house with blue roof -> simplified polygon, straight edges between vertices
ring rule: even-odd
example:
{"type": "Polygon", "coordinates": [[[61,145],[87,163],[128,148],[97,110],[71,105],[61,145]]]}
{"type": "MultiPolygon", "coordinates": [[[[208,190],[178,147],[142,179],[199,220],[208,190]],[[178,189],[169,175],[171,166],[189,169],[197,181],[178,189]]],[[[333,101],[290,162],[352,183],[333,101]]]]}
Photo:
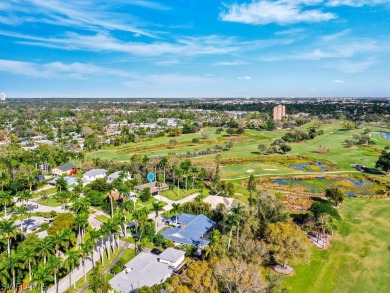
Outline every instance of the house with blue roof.
{"type": "MultiPolygon", "coordinates": [[[[184,213],[178,216],[177,221],[178,225],[173,228],[168,228],[163,231],[162,234],[165,238],[173,241],[177,245],[183,245],[181,244],[203,247],[209,244],[210,241],[207,239],[206,234],[216,223],[210,219],[206,216],[202,214],[198,215],[193,215],[184,213]]],[[[176,223],[176,218],[175,216],[171,218],[172,222],[176,223]]]]}

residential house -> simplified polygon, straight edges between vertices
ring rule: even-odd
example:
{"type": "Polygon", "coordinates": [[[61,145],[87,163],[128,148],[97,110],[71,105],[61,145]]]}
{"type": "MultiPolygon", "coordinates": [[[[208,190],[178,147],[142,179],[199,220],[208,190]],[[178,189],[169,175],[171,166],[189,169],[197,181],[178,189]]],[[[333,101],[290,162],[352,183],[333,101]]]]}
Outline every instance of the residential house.
{"type": "MultiPolygon", "coordinates": [[[[177,226],[174,228],[168,228],[164,230],[161,234],[167,239],[171,240],[177,245],[193,245],[202,248],[210,243],[207,237],[207,233],[216,223],[210,219],[206,216],[202,214],[198,215],[192,215],[184,213],[179,215],[177,219],[177,226]]],[[[175,216],[171,218],[172,223],[176,223],[176,218],[175,216]]]]}
{"type": "Polygon", "coordinates": [[[69,176],[75,174],[77,171],[77,169],[75,165],[71,163],[66,163],[66,164],[53,168],[51,171],[52,174],[58,176],[69,176]]]}
{"type": "Polygon", "coordinates": [[[160,191],[163,191],[168,189],[170,187],[165,183],[161,183],[154,181],[151,183],[146,183],[135,187],[135,189],[137,192],[141,192],[146,188],[150,188],[150,191],[153,196],[158,195],[160,191]]]}
{"type": "Polygon", "coordinates": [[[203,202],[208,203],[211,205],[211,209],[215,210],[219,204],[224,204],[229,211],[233,206],[234,202],[234,199],[222,196],[212,195],[210,195],[203,199],[203,202]]]}
{"type": "Polygon", "coordinates": [[[83,184],[86,185],[96,180],[97,179],[105,178],[107,174],[108,171],[104,169],[91,169],[84,174],[82,178],[83,184]]]}
{"type": "Polygon", "coordinates": [[[172,248],[167,248],[167,249],[163,251],[159,256],[158,254],[158,258],[161,263],[165,263],[169,265],[171,267],[178,268],[180,264],[184,262],[185,255],[185,251],[180,250],[172,248]]]}
{"type": "MultiPolygon", "coordinates": [[[[111,174],[107,177],[107,183],[112,183],[112,182],[120,177],[122,171],[118,171],[116,172],[115,172],[111,174]]],[[[128,180],[132,180],[132,177],[130,173],[128,172],[124,172],[124,175],[123,180],[127,181],[128,180]]]]}
{"type": "Polygon", "coordinates": [[[167,278],[171,277],[175,269],[179,267],[183,263],[185,252],[171,248],[164,255],[165,251],[158,256],[150,253],[141,252],[124,266],[126,267],[123,271],[112,278],[109,282],[112,288],[113,292],[134,293],[139,288],[145,286],[150,287],[154,285],[163,283],[167,278]],[[164,253],[163,258],[161,257],[164,253]]]}

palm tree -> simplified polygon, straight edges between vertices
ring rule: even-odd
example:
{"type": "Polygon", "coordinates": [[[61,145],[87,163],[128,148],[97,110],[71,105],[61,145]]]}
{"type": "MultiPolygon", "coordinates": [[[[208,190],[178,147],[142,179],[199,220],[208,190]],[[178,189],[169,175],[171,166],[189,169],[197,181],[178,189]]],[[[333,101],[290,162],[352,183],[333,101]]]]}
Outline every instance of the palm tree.
{"type": "Polygon", "coordinates": [[[17,232],[17,227],[13,221],[11,220],[2,220],[4,221],[0,221],[0,239],[6,239],[7,241],[7,252],[9,256],[11,252],[11,240],[15,238],[16,238],[17,232]]]}
{"type": "Polygon", "coordinates": [[[233,213],[229,214],[228,214],[222,224],[224,228],[225,229],[229,229],[229,233],[228,248],[228,252],[230,249],[231,242],[233,227],[236,225],[237,221],[237,214],[233,213]]]}
{"type": "Polygon", "coordinates": [[[127,216],[135,211],[135,201],[131,200],[126,200],[122,203],[121,207],[124,212],[125,223],[124,228],[124,237],[127,237],[127,223],[128,221],[127,216]]]}
{"type": "Polygon", "coordinates": [[[198,168],[194,166],[190,166],[190,167],[189,171],[192,179],[192,189],[194,189],[195,180],[195,176],[193,175],[195,175],[199,172],[198,168]]]}
{"type": "Polygon", "coordinates": [[[63,207],[63,209],[65,209],[65,205],[68,201],[69,203],[70,197],[70,193],[66,191],[59,191],[61,192],[57,192],[56,197],[57,200],[62,203],[63,207]]]}
{"type": "Polygon", "coordinates": [[[86,241],[88,242],[82,243],[80,245],[80,253],[82,260],[83,269],[84,277],[84,281],[86,281],[86,277],[85,262],[86,259],[91,252],[93,253],[92,247],[90,243],[90,242],[86,241]]]}
{"type": "MultiPolygon", "coordinates": [[[[100,231],[96,229],[93,229],[89,231],[89,239],[86,241],[89,241],[93,248],[94,251],[99,246],[99,256],[102,257],[101,247],[100,245],[98,246],[98,242],[100,237],[100,231]]],[[[94,254],[92,250],[92,259],[94,254]]],[[[94,260],[93,262],[93,267],[94,265],[94,260]]]]}
{"type": "Polygon", "coordinates": [[[28,207],[24,205],[18,208],[18,213],[21,217],[20,222],[20,231],[23,232],[23,222],[25,217],[28,213],[30,211],[28,207]]]}
{"type": "Polygon", "coordinates": [[[14,293],[16,293],[16,274],[17,270],[20,266],[20,256],[13,250],[8,254],[8,258],[6,260],[6,267],[11,271],[12,275],[12,284],[14,291],[14,293]]]}
{"type": "Polygon", "coordinates": [[[4,208],[4,216],[7,217],[7,207],[12,204],[13,200],[13,198],[11,194],[9,192],[1,191],[0,194],[0,206],[1,204],[4,208]]]}
{"type": "Polygon", "coordinates": [[[103,223],[101,227],[101,230],[102,244],[103,242],[107,251],[107,256],[109,261],[111,258],[110,254],[111,244],[111,225],[107,222],[105,223],[103,223]],[[104,239],[106,239],[105,243],[104,240],[104,239]]]}
{"type": "Polygon", "coordinates": [[[159,201],[158,202],[154,202],[152,203],[153,207],[153,211],[155,212],[155,232],[157,235],[157,219],[159,214],[159,210],[160,212],[162,208],[159,201]]]}
{"type": "Polygon", "coordinates": [[[177,194],[179,198],[180,196],[180,179],[183,173],[183,171],[179,166],[177,169],[176,167],[174,171],[176,178],[177,176],[178,186],[177,184],[178,188],[178,192],[177,194]]]}
{"type": "MultiPolygon", "coordinates": [[[[117,211],[114,216],[113,221],[118,227],[123,236],[126,237],[125,235],[126,227],[126,222],[124,213],[121,211],[117,211]]],[[[117,236],[119,239],[119,232],[117,236]]]]}
{"type": "Polygon", "coordinates": [[[188,175],[190,168],[192,164],[190,160],[188,159],[186,160],[182,162],[181,161],[180,167],[183,172],[185,175],[186,182],[185,187],[186,185],[186,191],[188,191],[188,175]]]}
{"type": "Polygon", "coordinates": [[[1,188],[2,193],[4,190],[4,184],[7,180],[7,173],[3,171],[4,172],[1,172],[0,176],[1,188]]]}
{"type": "Polygon", "coordinates": [[[56,256],[51,255],[48,260],[48,267],[52,273],[53,274],[54,284],[56,289],[56,293],[58,293],[58,283],[57,278],[58,280],[58,275],[59,271],[63,264],[62,261],[62,259],[56,256]]]}
{"type": "Polygon", "coordinates": [[[46,267],[41,264],[39,264],[39,265],[35,271],[34,270],[32,282],[33,283],[41,287],[41,293],[44,293],[44,289],[45,285],[51,278],[50,279],[51,276],[49,272],[49,268],[46,267]]]}
{"type": "Polygon", "coordinates": [[[79,169],[81,170],[81,164],[84,159],[84,157],[85,157],[83,152],[79,152],[78,154],[77,152],[77,159],[81,160],[80,161],[80,165],[79,169]]]}
{"type": "Polygon", "coordinates": [[[81,243],[83,240],[84,229],[88,223],[88,217],[89,217],[88,213],[84,213],[84,212],[77,215],[74,221],[74,225],[78,228],[77,243],[81,243]]]}
{"type": "Polygon", "coordinates": [[[23,190],[25,191],[18,192],[17,195],[18,199],[17,200],[23,204],[27,204],[25,203],[32,198],[32,195],[30,191],[28,190],[23,190]]]}
{"type": "Polygon", "coordinates": [[[29,279],[30,281],[32,280],[31,265],[36,263],[36,253],[33,248],[32,248],[28,246],[26,248],[21,251],[21,259],[27,262],[29,273],[29,279]]]}
{"type": "MultiPolygon", "coordinates": [[[[72,249],[74,250],[69,250],[66,255],[67,256],[64,262],[64,264],[65,268],[68,270],[69,278],[69,287],[71,290],[72,282],[72,273],[76,267],[76,266],[78,263],[80,255],[79,251],[72,249]]],[[[76,283],[74,279],[74,290],[76,287],[76,283]]]]}
{"type": "Polygon", "coordinates": [[[237,244],[239,240],[239,230],[241,223],[242,216],[245,212],[245,207],[239,203],[238,203],[236,207],[232,208],[232,213],[236,215],[236,224],[235,222],[236,228],[236,230],[237,244]]]}
{"type": "Polygon", "coordinates": [[[56,183],[56,187],[57,191],[61,192],[63,191],[67,191],[68,189],[68,185],[67,181],[66,181],[64,176],[60,176],[57,180],[56,183]]]}
{"type": "Polygon", "coordinates": [[[143,222],[143,218],[147,218],[148,212],[145,208],[143,208],[138,210],[137,210],[133,212],[132,219],[133,219],[135,223],[136,231],[137,236],[138,236],[138,232],[140,225],[141,222],[143,222]]]}
{"type": "Polygon", "coordinates": [[[111,182],[111,184],[108,184],[107,187],[107,191],[110,199],[111,213],[111,218],[113,218],[114,213],[113,208],[113,204],[112,191],[115,190],[114,186],[111,182]]]}
{"type": "Polygon", "coordinates": [[[166,167],[168,163],[168,159],[167,156],[163,156],[165,157],[161,157],[163,158],[161,159],[160,164],[163,168],[163,181],[165,184],[166,180],[166,167]]]}
{"type": "Polygon", "coordinates": [[[0,284],[8,284],[9,280],[10,277],[9,272],[7,265],[7,263],[5,255],[1,255],[0,253],[0,284]]]}
{"type": "Polygon", "coordinates": [[[75,212],[73,213],[79,214],[85,212],[87,212],[90,206],[90,205],[89,201],[85,198],[81,198],[81,199],[76,200],[73,204],[69,209],[69,210],[75,212]]]}
{"type": "Polygon", "coordinates": [[[176,226],[178,223],[178,216],[182,214],[183,212],[183,207],[179,204],[181,203],[173,203],[172,206],[173,210],[175,214],[176,222],[176,226]]]}
{"type": "Polygon", "coordinates": [[[38,255],[44,260],[44,264],[46,267],[46,261],[48,256],[54,253],[54,245],[53,238],[49,236],[50,237],[45,237],[40,243],[37,248],[38,252],[38,255]]]}

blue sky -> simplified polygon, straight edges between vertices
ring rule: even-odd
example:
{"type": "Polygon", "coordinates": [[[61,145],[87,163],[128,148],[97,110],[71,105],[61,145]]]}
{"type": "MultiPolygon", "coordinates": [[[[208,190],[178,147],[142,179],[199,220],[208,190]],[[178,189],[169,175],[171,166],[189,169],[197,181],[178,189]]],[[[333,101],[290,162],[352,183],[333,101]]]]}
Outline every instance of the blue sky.
{"type": "Polygon", "coordinates": [[[286,96],[307,97],[330,96],[390,96],[390,0],[255,0],[251,1],[215,0],[120,0],[116,1],[86,0],[81,1],[47,0],[9,0],[0,2],[0,91],[12,97],[252,97],[273,97],[286,96]]]}

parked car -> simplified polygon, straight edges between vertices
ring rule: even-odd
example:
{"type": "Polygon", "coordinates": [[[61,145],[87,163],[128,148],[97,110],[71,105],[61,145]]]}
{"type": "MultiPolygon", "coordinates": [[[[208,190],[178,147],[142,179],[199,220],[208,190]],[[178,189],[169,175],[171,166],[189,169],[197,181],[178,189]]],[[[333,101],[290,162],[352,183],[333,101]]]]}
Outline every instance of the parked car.
{"type": "Polygon", "coordinates": [[[155,248],[151,250],[151,253],[157,255],[159,255],[163,252],[159,250],[160,249],[155,248]]]}

